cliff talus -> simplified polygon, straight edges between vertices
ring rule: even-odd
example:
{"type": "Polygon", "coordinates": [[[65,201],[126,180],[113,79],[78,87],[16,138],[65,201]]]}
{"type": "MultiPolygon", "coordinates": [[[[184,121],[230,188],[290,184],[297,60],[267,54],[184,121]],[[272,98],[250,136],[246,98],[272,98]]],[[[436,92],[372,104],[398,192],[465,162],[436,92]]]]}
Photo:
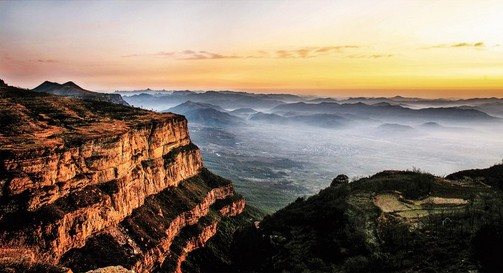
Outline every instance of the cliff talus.
{"type": "MultiPolygon", "coordinates": [[[[110,103],[63,98],[2,85],[0,89],[0,179],[0,245],[4,251],[0,252],[0,263],[22,253],[26,264],[63,265],[75,271],[88,270],[120,265],[138,272],[150,272],[161,265],[165,258],[170,255],[172,242],[185,227],[195,225],[209,214],[215,214],[215,227],[221,217],[234,215],[243,210],[244,200],[235,194],[231,182],[213,175],[204,169],[199,151],[189,138],[186,119],[182,116],[157,113],[110,103]],[[99,252],[102,256],[94,257],[99,252]]],[[[194,236],[208,240],[211,233],[203,230],[194,236]]]]}

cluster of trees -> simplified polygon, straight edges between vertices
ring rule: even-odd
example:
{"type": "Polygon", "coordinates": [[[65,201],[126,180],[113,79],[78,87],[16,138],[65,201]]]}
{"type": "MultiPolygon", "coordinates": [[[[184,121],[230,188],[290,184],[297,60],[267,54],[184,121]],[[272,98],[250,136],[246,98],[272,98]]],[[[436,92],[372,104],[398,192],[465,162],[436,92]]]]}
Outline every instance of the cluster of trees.
{"type": "Polygon", "coordinates": [[[258,228],[251,224],[237,231],[234,238],[233,253],[234,270],[244,272],[389,272],[418,271],[436,272],[478,270],[485,272],[502,272],[503,266],[499,257],[503,256],[503,196],[500,191],[473,191],[471,203],[463,209],[446,210],[442,213],[433,213],[420,219],[419,225],[415,226],[393,217],[383,222],[379,222],[380,211],[371,209],[348,212],[356,209],[348,204],[348,198],[357,193],[365,192],[370,196],[374,193],[390,191],[399,191],[408,199],[418,199],[438,190],[440,186],[435,182],[437,178],[432,175],[415,171],[406,172],[384,172],[346,184],[336,184],[307,199],[301,197],[288,206],[272,215],[265,217],[258,228]],[[375,226],[366,226],[355,221],[354,217],[375,219],[375,226]],[[369,240],[370,233],[378,240],[373,245],[369,240]]]}

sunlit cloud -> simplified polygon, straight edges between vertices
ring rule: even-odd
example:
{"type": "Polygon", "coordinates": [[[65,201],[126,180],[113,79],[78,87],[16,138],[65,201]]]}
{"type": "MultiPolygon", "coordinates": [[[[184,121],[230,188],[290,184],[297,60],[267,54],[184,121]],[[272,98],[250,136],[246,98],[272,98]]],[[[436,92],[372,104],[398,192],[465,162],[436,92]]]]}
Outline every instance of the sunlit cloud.
{"type": "Polygon", "coordinates": [[[184,54],[177,54],[175,58],[179,60],[202,60],[221,59],[227,59],[246,58],[242,56],[230,55],[224,55],[207,51],[200,51],[186,50],[182,52],[184,54]]]}
{"type": "Polygon", "coordinates": [[[249,59],[274,58],[285,59],[296,58],[300,59],[313,58],[321,56],[325,56],[344,53],[345,50],[358,49],[362,46],[350,45],[341,45],[339,46],[309,47],[305,47],[296,49],[290,49],[288,50],[284,49],[272,51],[262,50],[258,50],[254,53],[245,55],[227,54],[213,52],[202,50],[198,51],[189,49],[178,51],[162,51],[151,54],[134,54],[121,56],[125,58],[136,57],[167,57],[179,60],[205,60],[228,59],[249,59]]]}
{"type": "Polygon", "coordinates": [[[351,45],[345,45],[341,46],[336,46],[320,47],[315,50],[315,52],[320,53],[326,53],[339,52],[343,50],[344,49],[354,49],[361,48],[361,46],[351,45]]]}
{"type": "Polygon", "coordinates": [[[297,55],[302,58],[310,57],[309,56],[309,55],[311,51],[312,50],[308,49],[304,48],[305,49],[301,49],[297,50],[297,55]]]}
{"type": "Polygon", "coordinates": [[[120,56],[124,58],[139,57],[161,57],[172,58],[178,60],[200,60],[223,59],[249,58],[251,57],[258,58],[258,56],[248,56],[226,55],[220,54],[207,51],[183,50],[181,51],[161,51],[156,53],[150,54],[133,54],[120,56]]]}
{"type": "Polygon", "coordinates": [[[39,59],[35,60],[32,60],[32,61],[40,63],[59,63],[59,61],[58,60],[50,59],[39,59]]]}
{"type": "Polygon", "coordinates": [[[303,48],[292,50],[280,50],[276,51],[276,57],[281,58],[311,58],[336,54],[340,54],[344,52],[344,50],[351,49],[358,49],[362,46],[350,45],[342,45],[340,46],[335,46],[315,47],[311,47],[303,48]]]}
{"type": "Polygon", "coordinates": [[[171,51],[161,51],[156,53],[150,54],[133,54],[120,56],[123,58],[141,57],[151,56],[166,57],[171,57],[175,56],[177,52],[171,51]]]}
{"type": "Polygon", "coordinates": [[[154,55],[159,56],[165,56],[170,57],[175,55],[177,53],[175,52],[168,52],[162,51],[157,53],[154,55]]]}
{"type": "Polygon", "coordinates": [[[390,58],[396,56],[393,54],[354,54],[352,55],[345,56],[348,58],[355,59],[373,59],[386,58],[390,58]]]}
{"type": "Polygon", "coordinates": [[[445,44],[435,45],[427,48],[484,48],[485,46],[484,42],[479,42],[473,43],[461,42],[463,43],[449,44],[445,44]]]}
{"type": "Polygon", "coordinates": [[[276,54],[277,58],[291,58],[295,56],[289,51],[285,50],[279,50],[275,52],[277,53],[276,54]]]}
{"type": "Polygon", "coordinates": [[[120,56],[123,58],[130,58],[137,57],[150,56],[148,55],[152,56],[152,54],[131,54],[127,55],[120,56]]]}
{"type": "Polygon", "coordinates": [[[477,43],[472,44],[466,43],[461,43],[453,45],[452,47],[484,47],[484,43],[483,42],[479,42],[477,43]]]}

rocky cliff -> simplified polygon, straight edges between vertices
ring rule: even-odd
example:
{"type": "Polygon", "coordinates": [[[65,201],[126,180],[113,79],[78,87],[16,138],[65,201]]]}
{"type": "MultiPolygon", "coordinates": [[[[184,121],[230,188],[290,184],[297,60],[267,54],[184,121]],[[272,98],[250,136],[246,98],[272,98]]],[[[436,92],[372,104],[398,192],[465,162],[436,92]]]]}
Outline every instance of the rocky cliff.
{"type": "Polygon", "coordinates": [[[79,272],[116,266],[137,272],[180,272],[181,265],[187,253],[204,245],[207,240],[214,235],[221,218],[240,214],[245,207],[244,198],[234,193],[231,182],[214,175],[204,169],[199,151],[189,138],[186,118],[172,114],[160,114],[135,108],[98,101],[89,101],[66,98],[10,87],[2,85],[0,92],[0,269],[15,271],[19,268],[34,272],[72,271],[79,272]]]}

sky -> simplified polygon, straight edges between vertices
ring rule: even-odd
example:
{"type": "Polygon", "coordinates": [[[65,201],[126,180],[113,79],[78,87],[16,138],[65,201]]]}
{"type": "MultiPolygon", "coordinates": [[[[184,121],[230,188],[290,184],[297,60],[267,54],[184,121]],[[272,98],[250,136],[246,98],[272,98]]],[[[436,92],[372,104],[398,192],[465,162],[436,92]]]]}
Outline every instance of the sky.
{"type": "Polygon", "coordinates": [[[210,0],[206,1],[0,1],[0,78],[11,85],[33,88],[45,80],[60,82],[73,81],[89,90],[104,91],[141,89],[194,90],[232,90],[275,93],[290,93],[329,96],[392,96],[397,95],[423,97],[503,97],[503,0],[345,0],[235,1],[210,0]]]}

